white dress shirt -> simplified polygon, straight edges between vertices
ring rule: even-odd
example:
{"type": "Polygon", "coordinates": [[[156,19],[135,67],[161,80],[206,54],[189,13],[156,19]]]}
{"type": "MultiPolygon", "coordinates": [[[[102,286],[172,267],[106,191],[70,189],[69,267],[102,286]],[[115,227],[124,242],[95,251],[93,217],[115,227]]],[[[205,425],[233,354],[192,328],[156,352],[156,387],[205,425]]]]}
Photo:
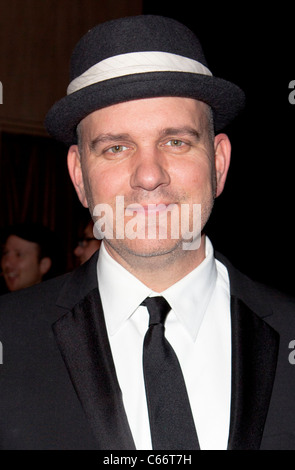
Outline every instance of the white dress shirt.
{"type": "MultiPolygon", "coordinates": [[[[199,266],[182,279],[161,293],[169,303],[172,309],[169,313],[165,325],[166,337],[177,354],[184,376],[201,449],[208,450],[223,450],[227,448],[230,414],[231,380],[231,337],[229,280],[226,267],[215,259],[211,242],[206,237],[206,257],[199,266]]],[[[139,305],[147,296],[160,294],[152,291],[113,259],[107,252],[102,242],[97,267],[98,281],[113,358],[127,416],[137,450],[152,450],[142,367],[142,351],[144,337],[148,327],[149,315],[146,308],[139,305]]]]}

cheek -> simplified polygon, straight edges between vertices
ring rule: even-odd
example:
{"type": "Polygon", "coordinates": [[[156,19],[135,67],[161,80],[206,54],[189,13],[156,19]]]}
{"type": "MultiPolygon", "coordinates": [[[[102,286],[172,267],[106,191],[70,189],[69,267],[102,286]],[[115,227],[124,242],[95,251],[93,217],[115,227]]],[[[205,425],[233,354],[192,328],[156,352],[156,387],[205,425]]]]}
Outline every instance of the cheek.
{"type": "Polygon", "coordinates": [[[174,179],[176,187],[181,186],[186,193],[190,195],[192,199],[197,198],[201,202],[203,198],[207,198],[214,190],[214,169],[210,161],[206,160],[205,162],[194,162],[181,167],[177,173],[175,173],[175,177],[174,179]]]}
{"type": "Polygon", "coordinates": [[[86,184],[84,185],[87,187],[86,191],[87,199],[89,199],[89,194],[94,204],[94,205],[103,203],[107,203],[111,204],[115,200],[116,196],[123,195],[126,191],[127,184],[124,170],[119,171],[115,168],[93,168],[92,170],[90,169],[86,184]]]}
{"type": "Polygon", "coordinates": [[[28,259],[22,260],[22,261],[19,265],[20,270],[24,272],[30,272],[34,273],[39,270],[38,269],[39,264],[38,263],[35,259],[29,258],[28,259]]]}
{"type": "Polygon", "coordinates": [[[18,264],[18,270],[20,278],[23,280],[30,278],[33,276],[34,276],[35,270],[35,266],[32,266],[30,263],[23,261],[18,264]]]}

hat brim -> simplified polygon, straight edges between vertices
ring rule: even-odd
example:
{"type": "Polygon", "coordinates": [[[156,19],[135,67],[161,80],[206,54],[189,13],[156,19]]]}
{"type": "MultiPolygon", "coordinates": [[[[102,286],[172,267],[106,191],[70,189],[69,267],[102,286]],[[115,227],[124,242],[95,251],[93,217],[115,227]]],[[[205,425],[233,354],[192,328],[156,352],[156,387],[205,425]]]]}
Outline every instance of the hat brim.
{"type": "Polygon", "coordinates": [[[45,126],[50,135],[68,145],[77,143],[76,128],[80,121],[91,113],[99,109],[123,102],[139,99],[170,96],[177,97],[187,97],[202,101],[208,104],[213,109],[215,130],[219,132],[234,119],[243,108],[245,103],[245,96],[243,91],[233,83],[216,77],[190,73],[178,72],[152,72],[143,74],[129,75],[99,82],[75,92],[63,98],[53,105],[45,118],[45,126]]]}

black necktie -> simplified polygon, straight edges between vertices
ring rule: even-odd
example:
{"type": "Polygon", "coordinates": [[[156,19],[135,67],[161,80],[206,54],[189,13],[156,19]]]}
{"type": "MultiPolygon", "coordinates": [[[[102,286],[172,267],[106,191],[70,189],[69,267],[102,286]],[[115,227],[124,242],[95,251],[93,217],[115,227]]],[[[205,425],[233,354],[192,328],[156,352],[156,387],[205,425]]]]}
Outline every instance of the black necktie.
{"type": "Polygon", "coordinates": [[[144,376],[148,407],[153,449],[162,450],[189,450],[200,449],[183,376],[176,354],[164,335],[165,328],[164,324],[167,314],[171,308],[166,300],[161,296],[148,298],[141,304],[147,306],[150,316],[149,328],[145,336],[143,350],[143,358],[144,376]]]}

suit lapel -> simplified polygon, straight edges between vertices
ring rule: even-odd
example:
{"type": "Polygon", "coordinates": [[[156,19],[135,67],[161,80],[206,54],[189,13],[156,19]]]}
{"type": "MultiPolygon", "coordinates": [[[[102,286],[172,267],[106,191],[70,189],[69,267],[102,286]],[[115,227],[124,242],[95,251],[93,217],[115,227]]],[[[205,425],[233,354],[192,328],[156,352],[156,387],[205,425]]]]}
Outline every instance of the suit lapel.
{"type": "MultiPolygon", "coordinates": [[[[53,330],[60,350],[72,382],[98,443],[98,448],[102,449],[123,450],[135,449],[135,447],[125,412],[120,389],[117,379],[107,334],[101,302],[97,287],[95,287],[78,303],[53,324],[53,330]]],[[[73,279],[70,283],[72,289],[67,286],[67,291],[73,290],[74,284],[73,279]]],[[[66,299],[65,291],[60,298],[66,299]]],[[[75,292],[72,296],[76,296],[75,292]]]]}
{"type": "MultiPolygon", "coordinates": [[[[114,450],[131,450],[135,447],[125,412],[120,389],[117,379],[106,329],[102,307],[97,287],[96,269],[97,255],[73,274],[59,296],[58,305],[67,311],[53,326],[54,334],[75,389],[98,442],[98,448],[114,450]]],[[[249,449],[259,449],[272,390],[275,373],[279,339],[278,334],[241,300],[249,290],[248,281],[223,258],[222,261],[229,270],[231,290],[232,346],[232,395],[230,429],[228,444],[228,450],[249,449]]],[[[257,305],[255,292],[248,296],[253,310],[253,302],[257,305]]],[[[268,311],[266,315],[272,314],[268,311]]]]}
{"type": "Polygon", "coordinates": [[[228,450],[254,450],[259,449],[269,405],[275,375],[279,338],[277,333],[263,320],[251,310],[238,298],[232,295],[231,300],[232,335],[232,395],[230,429],[228,445],[228,450]]]}

